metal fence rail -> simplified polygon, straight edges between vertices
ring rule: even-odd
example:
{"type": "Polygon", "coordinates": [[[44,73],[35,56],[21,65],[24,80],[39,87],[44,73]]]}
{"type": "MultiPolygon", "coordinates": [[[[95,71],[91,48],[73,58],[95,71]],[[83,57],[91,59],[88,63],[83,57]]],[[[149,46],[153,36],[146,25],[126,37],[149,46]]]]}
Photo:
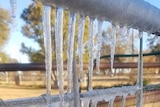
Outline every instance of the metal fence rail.
{"type": "MultiPolygon", "coordinates": [[[[45,107],[46,101],[46,96],[45,94],[37,97],[27,98],[11,100],[7,100],[5,101],[1,100],[0,103],[0,107],[27,107],[31,106],[36,107],[45,107]]],[[[133,94],[139,89],[134,86],[128,86],[126,87],[122,87],[106,89],[100,90],[102,89],[98,90],[94,90],[89,92],[81,93],[80,96],[81,99],[86,98],[93,100],[95,99],[106,95],[107,96],[113,94],[115,95],[116,92],[122,92],[122,94],[118,96],[121,96],[121,98],[123,93],[127,93],[127,88],[132,88],[133,90],[133,94]]],[[[144,93],[146,93],[152,91],[155,96],[154,90],[156,90],[158,91],[155,91],[156,94],[159,94],[159,91],[158,90],[160,90],[160,84],[158,85],[152,85],[144,86],[143,91],[144,89],[144,93]]],[[[74,96],[70,92],[70,94],[65,93],[67,94],[64,94],[64,98],[67,105],[67,101],[68,103],[72,102],[74,96]]],[[[59,97],[58,95],[54,95],[53,97],[52,95],[52,99],[53,105],[57,105],[59,101],[59,97]]],[[[132,99],[135,98],[135,95],[129,95],[131,96],[127,98],[129,99],[132,98],[132,99]]],[[[154,99],[153,101],[147,102],[150,103],[155,102],[154,99]]],[[[118,102],[118,99],[115,99],[115,102],[118,102]]],[[[100,101],[104,101],[102,100],[104,99],[100,100],[100,101]]],[[[158,100],[159,102],[160,100],[160,99],[158,100]]],[[[146,101],[145,103],[147,103],[146,101]]],[[[145,94],[144,95],[145,97],[145,94]]]]}
{"type": "MultiPolygon", "coordinates": [[[[4,63],[2,64],[1,62],[0,67],[0,72],[8,71],[12,72],[13,71],[35,71],[33,70],[37,71],[35,70],[45,71],[45,64],[43,63],[4,63]]],[[[134,62],[114,62],[114,68],[136,68],[138,67],[138,63],[134,62]]],[[[146,62],[148,63],[143,63],[143,68],[159,68],[160,66],[160,62],[146,62]]],[[[100,68],[101,70],[106,69],[110,69],[110,63],[108,63],[102,62],[100,66],[100,68]]],[[[85,63],[84,66],[84,70],[88,70],[88,63],[85,63]]],[[[56,70],[56,65],[54,64],[53,63],[52,68],[53,71],[56,70]]],[[[67,66],[65,63],[64,65],[64,70],[68,69],[67,68],[67,66]]],[[[78,68],[78,65],[77,66],[78,68]]]]}

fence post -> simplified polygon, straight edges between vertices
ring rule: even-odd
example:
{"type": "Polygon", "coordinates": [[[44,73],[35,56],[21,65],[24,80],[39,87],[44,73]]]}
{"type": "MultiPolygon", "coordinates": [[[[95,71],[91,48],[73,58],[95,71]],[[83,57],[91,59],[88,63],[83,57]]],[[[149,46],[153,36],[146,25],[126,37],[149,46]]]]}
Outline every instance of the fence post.
{"type": "Polygon", "coordinates": [[[143,107],[143,51],[142,53],[143,45],[143,34],[141,31],[140,36],[141,36],[140,41],[139,57],[138,62],[138,75],[137,80],[138,78],[137,83],[137,84],[140,90],[138,90],[137,95],[137,101],[136,99],[137,103],[137,107],[143,107]]]}

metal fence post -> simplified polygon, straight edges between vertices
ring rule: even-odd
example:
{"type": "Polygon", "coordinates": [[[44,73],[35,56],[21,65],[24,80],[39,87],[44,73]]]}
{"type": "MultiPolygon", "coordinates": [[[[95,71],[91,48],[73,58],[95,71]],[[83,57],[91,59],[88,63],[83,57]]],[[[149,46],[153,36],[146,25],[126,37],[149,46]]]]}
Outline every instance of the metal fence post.
{"type": "Polygon", "coordinates": [[[143,51],[142,53],[143,47],[143,34],[141,31],[140,36],[141,36],[140,41],[139,57],[138,62],[139,62],[138,65],[138,73],[137,84],[140,90],[138,90],[137,95],[137,101],[136,99],[137,103],[137,107],[143,107],[143,51]]]}

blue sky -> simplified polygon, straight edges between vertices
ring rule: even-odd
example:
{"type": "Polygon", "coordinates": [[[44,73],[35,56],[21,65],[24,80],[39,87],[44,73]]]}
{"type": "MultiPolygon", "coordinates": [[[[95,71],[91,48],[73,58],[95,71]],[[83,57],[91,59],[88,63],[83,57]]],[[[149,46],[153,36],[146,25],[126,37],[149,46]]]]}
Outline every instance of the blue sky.
{"type": "MultiPolygon", "coordinates": [[[[17,4],[16,19],[15,19],[13,24],[12,27],[10,35],[10,38],[8,42],[5,46],[4,51],[8,54],[13,58],[17,59],[18,61],[22,63],[26,63],[29,62],[27,56],[20,53],[21,43],[23,42],[29,46],[31,45],[35,47],[38,47],[37,44],[27,38],[23,36],[21,32],[21,28],[24,23],[22,19],[20,19],[20,14],[22,13],[23,9],[28,7],[28,5],[33,1],[31,0],[17,0],[17,4]]],[[[4,8],[8,10],[10,10],[10,0],[0,0],[0,7],[4,8]]],[[[160,8],[160,0],[144,0],[146,1],[159,8],[160,8]]]]}
{"type": "MultiPolygon", "coordinates": [[[[23,9],[28,7],[28,5],[32,3],[32,0],[17,0],[16,18],[16,20],[15,18],[12,26],[11,24],[11,27],[10,38],[8,42],[5,46],[4,51],[13,58],[17,59],[20,62],[26,63],[29,62],[27,56],[20,53],[21,43],[23,42],[28,45],[31,45],[30,43],[32,43],[32,45],[33,45],[37,45],[35,43],[22,35],[21,30],[21,26],[24,25],[24,21],[21,19],[20,18],[20,14],[22,13],[23,9]]],[[[10,11],[10,0],[0,0],[0,6],[3,8],[8,9],[6,10],[10,11]]]]}

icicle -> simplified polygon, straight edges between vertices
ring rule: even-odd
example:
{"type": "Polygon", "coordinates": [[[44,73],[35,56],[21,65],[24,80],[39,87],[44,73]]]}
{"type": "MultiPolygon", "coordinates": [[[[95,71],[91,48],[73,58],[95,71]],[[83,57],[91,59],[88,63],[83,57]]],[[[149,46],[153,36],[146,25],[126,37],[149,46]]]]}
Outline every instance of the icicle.
{"type": "Polygon", "coordinates": [[[63,93],[64,89],[64,84],[63,86],[64,82],[63,84],[64,81],[63,76],[63,33],[62,35],[63,31],[63,9],[61,8],[57,8],[56,11],[56,21],[55,30],[56,46],[56,57],[57,71],[58,81],[59,91],[60,103],[60,107],[64,107],[64,97],[63,93]]]}
{"type": "Polygon", "coordinates": [[[47,6],[44,6],[43,15],[43,33],[44,39],[45,55],[45,60],[46,76],[46,86],[47,102],[47,107],[49,107],[50,103],[51,105],[51,100],[50,96],[51,92],[51,80],[52,64],[52,55],[51,40],[51,23],[50,18],[51,18],[50,14],[51,10],[51,7],[47,6]]]}
{"type": "Polygon", "coordinates": [[[108,107],[113,107],[114,101],[115,98],[114,98],[110,100],[108,104],[108,107]]]}
{"type": "Polygon", "coordinates": [[[94,48],[94,34],[93,36],[94,32],[94,21],[92,18],[90,21],[90,28],[89,41],[89,71],[88,80],[89,78],[88,90],[92,90],[92,82],[93,70],[93,66],[94,54],[93,56],[94,48]]]}
{"type": "Polygon", "coordinates": [[[104,22],[99,21],[98,24],[98,30],[97,41],[97,45],[96,49],[97,47],[96,58],[96,73],[99,74],[100,74],[99,68],[100,64],[100,54],[102,43],[102,23],[104,22]]]}
{"type": "Polygon", "coordinates": [[[85,19],[82,15],[79,20],[78,34],[78,51],[79,61],[80,75],[80,81],[83,81],[84,80],[83,67],[83,41],[84,31],[85,19]]]}
{"type": "Polygon", "coordinates": [[[68,77],[68,92],[71,92],[73,88],[73,84],[72,69],[73,55],[74,42],[75,30],[76,15],[75,13],[70,12],[69,17],[69,27],[68,42],[68,51],[67,56],[68,58],[67,63],[68,77]]]}
{"type": "Polygon", "coordinates": [[[127,94],[124,94],[122,97],[122,106],[120,107],[125,107],[125,105],[127,94]]]}
{"type": "Polygon", "coordinates": [[[15,18],[16,16],[16,0],[10,0],[11,10],[11,14],[12,18],[15,18]]]}
{"type": "Polygon", "coordinates": [[[114,56],[115,52],[116,38],[116,28],[112,28],[112,31],[110,43],[110,58],[111,56],[110,60],[111,68],[111,72],[110,76],[113,76],[113,70],[114,56]]]}

